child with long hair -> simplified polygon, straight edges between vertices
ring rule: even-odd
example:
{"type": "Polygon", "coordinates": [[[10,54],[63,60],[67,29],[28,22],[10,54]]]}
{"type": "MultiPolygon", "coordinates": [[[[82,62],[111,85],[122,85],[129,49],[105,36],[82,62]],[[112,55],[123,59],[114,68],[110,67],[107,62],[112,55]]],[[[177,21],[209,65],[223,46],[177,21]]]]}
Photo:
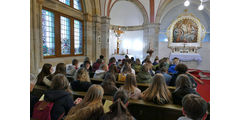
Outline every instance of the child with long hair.
{"type": "Polygon", "coordinates": [[[86,92],[92,84],[90,80],[89,75],[86,69],[84,68],[80,68],[77,72],[76,77],[77,79],[72,82],[71,83],[72,90],[77,91],[82,91],[86,92]]]}
{"type": "Polygon", "coordinates": [[[114,95],[114,94],[118,89],[116,86],[116,82],[115,75],[111,73],[107,73],[104,79],[104,80],[101,85],[102,85],[102,86],[104,90],[104,94],[107,95],[114,95]]]}
{"type": "Polygon", "coordinates": [[[164,104],[171,103],[172,101],[172,97],[170,92],[167,87],[166,83],[164,79],[164,76],[161,74],[157,74],[153,77],[153,81],[152,83],[143,93],[143,100],[147,101],[151,101],[155,103],[156,104],[164,104]]]}
{"type": "Polygon", "coordinates": [[[65,119],[66,120],[98,120],[104,113],[102,101],[103,96],[104,92],[102,87],[99,85],[92,85],[89,89],[87,93],[81,102],[77,105],[72,108],[69,112],[65,119]]]}
{"type": "Polygon", "coordinates": [[[37,79],[37,84],[36,82],[37,85],[46,86],[50,87],[51,85],[51,81],[50,81],[52,78],[51,74],[53,71],[52,65],[47,63],[45,63],[42,68],[41,72],[38,74],[37,79]]]}
{"type": "Polygon", "coordinates": [[[120,86],[120,90],[123,90],[127,92],[129,98],[134,99],[138,99],[142,96],[141,91],[138,87],[137,89],[136,79],[135,75],[131,73],[129,74],[127,74],[125,83],[121,88],[120,86]]]}

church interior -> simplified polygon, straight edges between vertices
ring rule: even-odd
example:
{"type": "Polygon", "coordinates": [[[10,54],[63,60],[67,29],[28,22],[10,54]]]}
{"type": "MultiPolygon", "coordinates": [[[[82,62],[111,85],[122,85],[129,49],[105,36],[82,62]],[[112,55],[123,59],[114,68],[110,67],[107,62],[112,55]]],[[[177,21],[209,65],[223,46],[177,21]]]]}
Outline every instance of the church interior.
{"type": "Polygon", "coordinates": [[[74,120],[166,120],[197,120],[210,119],[210,0],[30,0],[30,47],[31,103],[31,120],[55,120],[59,119],[74,120]]]}

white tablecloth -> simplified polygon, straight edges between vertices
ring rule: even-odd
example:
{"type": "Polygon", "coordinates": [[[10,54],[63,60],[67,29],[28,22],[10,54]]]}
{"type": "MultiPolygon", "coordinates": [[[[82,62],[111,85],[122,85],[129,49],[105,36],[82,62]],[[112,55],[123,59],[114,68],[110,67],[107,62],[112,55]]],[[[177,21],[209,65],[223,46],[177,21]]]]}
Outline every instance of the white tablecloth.
{"type": "Polygon", "coordinates": [[[187,53],[171,53],[169,58],[171,62],[174,57],[180,58],[178,59],[181,61],[197,61],[199,64],[202,60],[202,59],[200,55],[199,54],[187,53]]]}
{"type": "MultiPolygon", "coordinates": [[[[117,60],[122,59],[120,60],[125,59],[125,55],[113,54],[115,55],[111,55],[111,57],[115,57],[116,59],[117,60]]],[[[128,54],[129,58],[134,57],[133,55],[129,55],[128,54]]]]}

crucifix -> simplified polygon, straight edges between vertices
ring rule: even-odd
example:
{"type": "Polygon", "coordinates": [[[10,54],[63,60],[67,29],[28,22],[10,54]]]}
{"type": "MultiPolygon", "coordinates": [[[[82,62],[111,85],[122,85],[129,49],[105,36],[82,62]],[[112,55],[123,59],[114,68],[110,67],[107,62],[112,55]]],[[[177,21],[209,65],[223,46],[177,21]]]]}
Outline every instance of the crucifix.
{"type": "Polygon", "coordinates": [[[117,30],[114,30],[115,35],[117,38],[117,54],[119,54],[119,49],[120,43],[120,39],[119,39],[121,35],[123,32],[124,31],[120,30],[119,26],[117,30]]]}

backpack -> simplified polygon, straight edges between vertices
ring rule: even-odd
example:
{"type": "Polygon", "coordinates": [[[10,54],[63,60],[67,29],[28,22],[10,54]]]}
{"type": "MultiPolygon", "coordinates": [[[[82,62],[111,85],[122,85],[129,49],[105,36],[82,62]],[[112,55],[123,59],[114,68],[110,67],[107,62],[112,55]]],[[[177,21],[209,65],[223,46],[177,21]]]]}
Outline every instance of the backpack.
{"type": "Polygon", "coordinates": [[[34,105],[33,114],[32,118],[34,119],[43,120],[51,120],[51,113],[50,115],[53,106],[54,104],[53,102],[41,101],[38,102],[34,105]]]}

